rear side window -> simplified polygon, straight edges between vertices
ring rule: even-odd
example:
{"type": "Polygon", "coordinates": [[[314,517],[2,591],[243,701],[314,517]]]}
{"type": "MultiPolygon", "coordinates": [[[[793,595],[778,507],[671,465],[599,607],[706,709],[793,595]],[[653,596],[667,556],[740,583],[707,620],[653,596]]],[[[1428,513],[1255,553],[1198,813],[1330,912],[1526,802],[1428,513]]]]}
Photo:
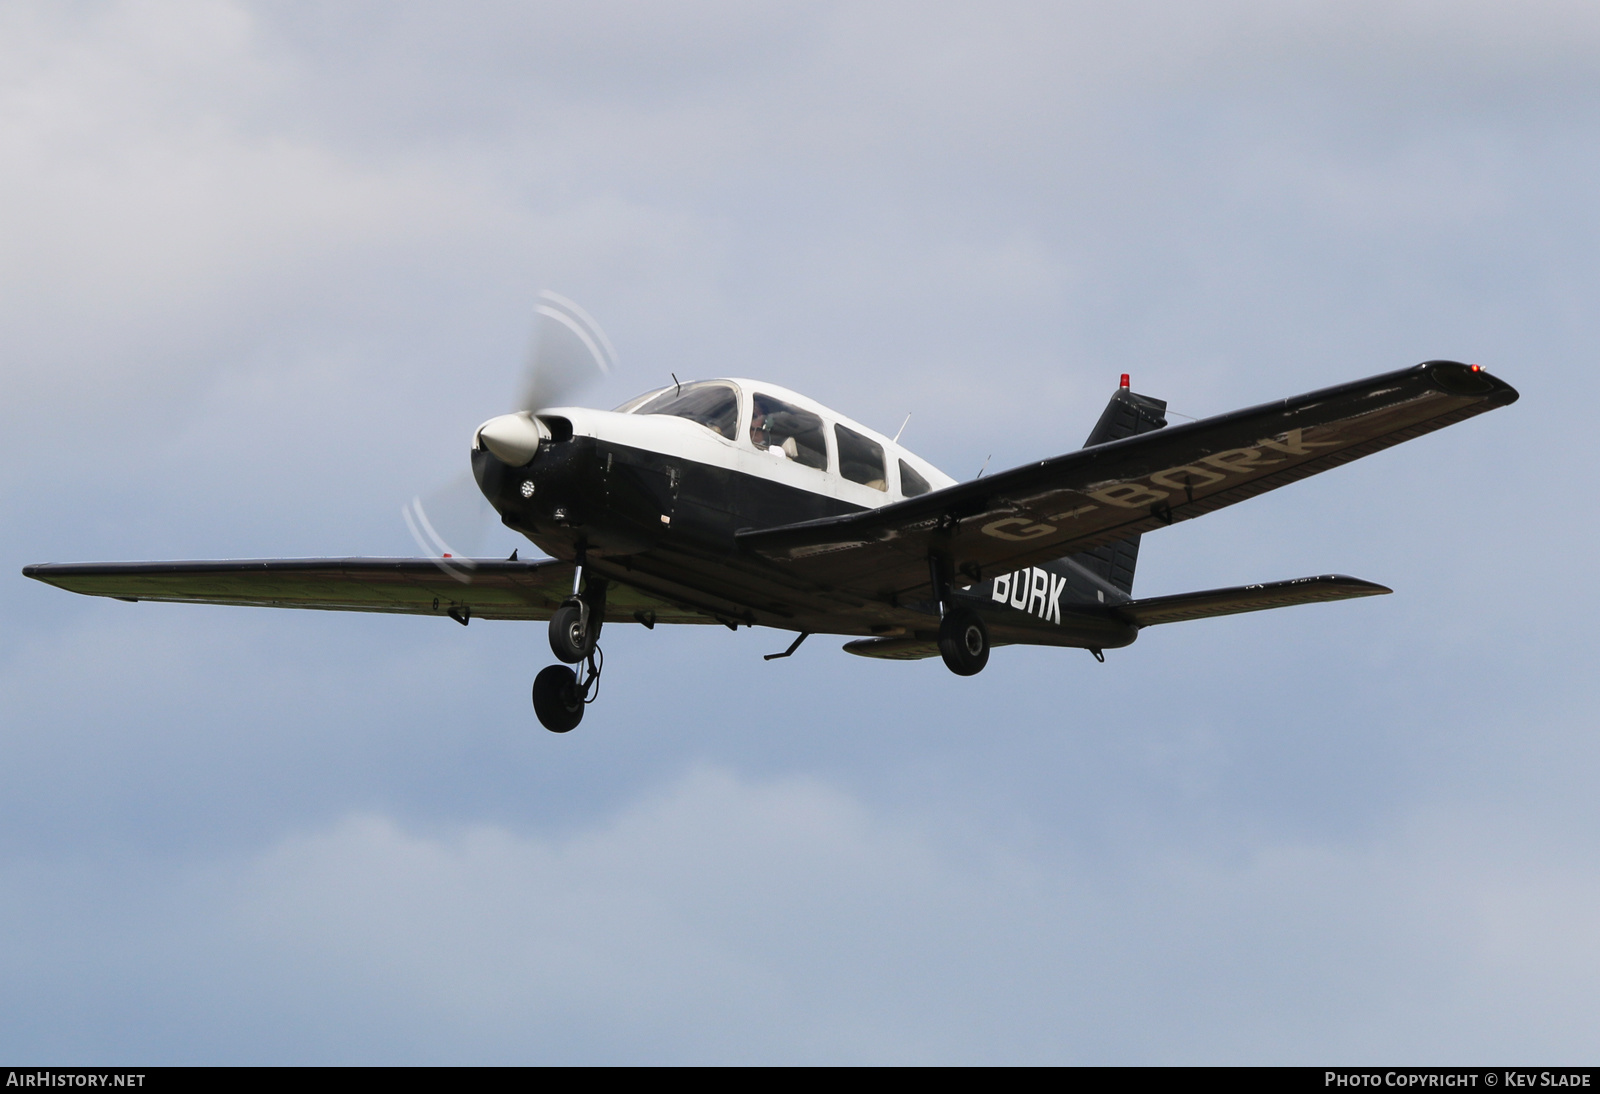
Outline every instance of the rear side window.
{"type": "Polygon", "coordinates": [[[738,414],[738,398],[736,390],[730,385],[718,382],[701,382],[684,385],[681,389],[666,390],[634,409],[632,414],[656,414],[683,417],[702,425],[730,440],[736,437],[738,414]]]}
{"type": "Polygon", "coordinates": [[[838,448],[840,475],[846,479],[882,491],[887,491],[884,451],[878,443],[840,424],[835,424],[835,435],[838,448]]]}
{"type": "Polygon", "coordinates": [[[909,498],[931,492],[931,487],[925,479],[902,459],[898,461],[902,495],[909,498]]]}
{"type": "Polygon", "coordinates": [[[750,439],[757,449],[790,459],[810,467],[826,470],[827,462],[823,422],[818,416],[767,395],[755,394],[753,400],[753,410],[750,439]]]}

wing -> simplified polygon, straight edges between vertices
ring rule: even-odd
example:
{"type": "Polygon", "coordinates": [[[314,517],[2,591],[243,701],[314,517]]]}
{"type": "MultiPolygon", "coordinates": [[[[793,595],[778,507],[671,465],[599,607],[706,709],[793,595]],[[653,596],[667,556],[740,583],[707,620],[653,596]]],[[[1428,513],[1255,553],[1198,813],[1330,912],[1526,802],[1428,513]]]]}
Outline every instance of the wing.
{"type": "Polygon", "coordinates": [[[1208,513],[1516,400],[1516,390],[1474,366],[1437,361],[1345,385],[1088,448],[867,512],[739,534],[740,544],[813,583],[885,600],[929,587],[929,556],[948,557],[960,584],[971,583],[1208,513]]]}
{"type": "MultiPolygon", "coordinates": [[[[554,560],[529,561],[475,560],[447,571],[432,559],[345,558],[61,564],[32,565],[23,570],[24,575],[73,592],[121,599],[448,616],[464,621],[470,618],[544,620],[572,593],[573,564],[554,560]]],[[[605,617],[607,622],[639,621],[706,624],[715,620],[613,581],[608,592],[605,617]]]]}

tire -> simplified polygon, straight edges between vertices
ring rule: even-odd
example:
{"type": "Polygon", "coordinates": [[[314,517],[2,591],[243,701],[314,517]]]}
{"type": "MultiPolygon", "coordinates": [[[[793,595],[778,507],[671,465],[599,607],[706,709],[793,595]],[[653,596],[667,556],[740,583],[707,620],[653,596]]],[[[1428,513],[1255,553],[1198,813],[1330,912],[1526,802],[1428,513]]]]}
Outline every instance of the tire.
{"type": "Polygon", "coordinates": [[[593,649],[598,638],[600,619],[591,610],[587,629],[582,624],[583,615],[578,603],[570,601],[561,605],[551,617],[549,625],[549,640],[552,651],[559,661],[569,664],[581,663],[593,649]]]}
{"type": "Polygon", "coordinates": [[[540,723],[551,732],[564,733],[574,729],[582,720],[585,705],[582,694],[578,691],[575,673],[561,664],[544,668],[537,676],[532,687],[532,702],[540,723]]]}
{"type": "Polygon", "coordinates": [[[988,660],[990,648],[986,625],[976,612],[968,608],[953,608],[941,620],[939,635],[939,647],[944,662],[953,673],[963,676],[972,676],[982,671],[988,660]]]}

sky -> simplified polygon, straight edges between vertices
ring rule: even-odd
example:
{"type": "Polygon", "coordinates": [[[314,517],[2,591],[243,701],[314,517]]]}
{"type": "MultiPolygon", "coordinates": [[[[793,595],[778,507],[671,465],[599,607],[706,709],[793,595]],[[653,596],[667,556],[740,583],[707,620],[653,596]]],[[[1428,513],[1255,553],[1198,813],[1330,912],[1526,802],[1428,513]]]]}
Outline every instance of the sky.
{"type": "Polygon", "coordinates": [[[9,3],[0,13],[0,523],[0,854],[0,1057],[42,1063],[1553,1063],[1593,1060],[1600,1026],[1600,822],[1591,469],[1600,308],[1600,8],[1569,2],[863,3],[9,3]],[[1521,402],[1144,540],[1135,592],[1144,596],[1333,572],[1383,582],[1395,595],[1154,628],[1100,665],[1082,651],[1004,648],[972,679],[931,663],[870,663],[816,637],[783,662],[778,631],[607,627],[605,691],[573,734],[542,731],[527,696],[549,654],[543,625],[127,603],[68,595],[19,576],[36,561],[411,554],[400,506],[464,471],[472,427],[512,406],[543,287],[578,300],[610,334],[620,366],[585,398],[604,407],[678,377],[757,376],[800,391],[890,434],[958,479],[1077,448],[1123,372],[1177,414],[1198,418],[1442,357],[1482,364],[1521,390],[1521,402]]]}

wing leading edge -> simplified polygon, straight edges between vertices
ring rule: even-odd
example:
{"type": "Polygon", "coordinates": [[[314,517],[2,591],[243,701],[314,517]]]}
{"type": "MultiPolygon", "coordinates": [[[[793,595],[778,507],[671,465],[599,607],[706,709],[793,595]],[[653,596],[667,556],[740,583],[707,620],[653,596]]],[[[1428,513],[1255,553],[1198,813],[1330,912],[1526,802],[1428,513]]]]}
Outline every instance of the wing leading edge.
{"type": "Polygon", "coordinates": [[[738,534],[741,545],[802,578],[860,595],[890,599],[928,587],[930,555],[948,558],[959,584],[968,584],[1196,517],[1515,401],[1519,394],[1509,385],[1472,365],[1436,361],[1360,381],[1091,447],[867,512],[738,534]]]}
{"type": "MultiPolygon", "coordinates": [[[[113,563],[49,564],[26,566],[24,575],[68,591],[133,601],[155,601],[447,616],[463,622],[470,618],[544,620],[572,593],[573,564],[555,560],[527,561],[473,560],[466,581],[445,571],[432,559],[337,558],[113,563]]],[[[612,581],[607,596],[605,621],[626,622],[642,616],[668,623],[709,623],[715,620],[612,581]]]]}

